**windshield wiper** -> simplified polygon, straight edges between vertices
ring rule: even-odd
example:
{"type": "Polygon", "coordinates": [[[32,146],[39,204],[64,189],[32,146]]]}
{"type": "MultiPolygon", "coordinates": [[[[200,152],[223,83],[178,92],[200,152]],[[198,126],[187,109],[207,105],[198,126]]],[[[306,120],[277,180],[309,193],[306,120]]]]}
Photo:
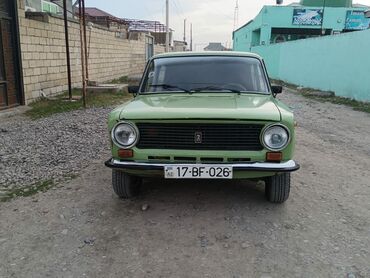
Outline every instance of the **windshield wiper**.
{"type": "Polygon", "coordinates": [[[228,88],[224,88],[215,86],[205,86],[203,87],[195,88],[191,89],[191,92],[198,92],[210,90],[215,91],[226,91],[236,93],[241,93],[241,91],[233,89],[228,88]]]}
{"type": "Polygon", "coordinates": [[[180,90],[187,93],[191,93],[192,92],[188,90],[175,85],[165,84],[153,84],[149,86],[152,87],[161,87],[165,89],[175,89],[180,90]]]}

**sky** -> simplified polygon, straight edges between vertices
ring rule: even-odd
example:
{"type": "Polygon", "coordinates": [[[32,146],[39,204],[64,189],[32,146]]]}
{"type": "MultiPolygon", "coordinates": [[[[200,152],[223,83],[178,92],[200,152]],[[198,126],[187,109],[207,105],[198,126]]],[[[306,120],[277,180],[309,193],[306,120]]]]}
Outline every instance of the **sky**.
{"type": "MultiPolygon", "coordinates": [[[[234,26],[234,15],[236,0],[169,0],[170,4],[170,26],[174,31],[174,40],[183,40],[184,19],[187,19],[187,40],[189,43],[190,31],[190,22],[193,26],[193,43],[195,50],[200,50],[206,46],[210,42],[220,42],[226,46],[230,46],[232,41],[232,33],[234,26]]],[[[165,24],[165,0],[85,0],[86,6],[99,8],[117,17],[153,20],[158,20],[165,24]]],[[[276,4],[276,0],[239,0],[239,13],[238,28],[255,17],[264,5],[272,5],[276,4]]],[[[358,3],[370,5],[370,0],[355,0],[354,3],[358,3]]],[[[284,0],[284,5],[300,1],[284,0]]]]}

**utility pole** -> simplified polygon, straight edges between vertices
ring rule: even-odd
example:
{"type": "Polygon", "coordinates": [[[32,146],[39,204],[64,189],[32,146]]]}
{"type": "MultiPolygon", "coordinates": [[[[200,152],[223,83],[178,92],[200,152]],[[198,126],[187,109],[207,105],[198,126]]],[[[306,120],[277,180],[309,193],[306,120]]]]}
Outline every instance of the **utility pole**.
{"type": "Polygon", "coordinates": [[[324,0],[323,5],[322,21],[321,24],[321,35],[322,37],[325,33],[324,26],[323,27],[324,22],[325,10],[326,4],[326,0],[324,0]]]}
{"type": "Polygon", "coordinates": [[[79,15],[80,35],[80,44],[81,58],[82,78],[82,93],[83,103],[83,107],[86,108],[86,79],[85,72],[86,74],[85,63],[85,52],[83,30],[83,26],[82,7],[82,1],[85,1],[83,0],[79,0],[79,15]]]}
{"type": "Polygon", "coordinates": [[[190,51],[193,51],[193,31],[192,24],[191,22],[190,29],[190,51]]]}
{"type": "Polygon", "coordinates": [[[83,28],[84,44],[84,48],[85,62],[86,78],[85,76],[87,83],[89,80],[88,63],[88,57],[87,52],[88,54],[87,48],[87,44],[86,27],[86,22],[85,5],[85,0],[83,0],[82,3],[82,8],[83,24],[83,28]]]}
{"type": "Polygon", "coordinates": [[[166,0],[166,48],[165,48],[167,53],[168,52],[169,52],[170,39],[169,32],[169,0],[166,0]]]}
{"type": "Polygon", "coordinates": [[[236,0],[236,4],[234,14],[234,26],[233,31],[235,31],[238,26],[239,22],[238,24],[239,16],[239,9],[238,0],[236,0]]]}
{"type": "Polygon", "coordinates": [[[65,36],[66,50],[67,68],[68,88],[69,101],[70,100],[72,100],[71,73],[70,54],[69,39],[68,26],[67,9],[67,5],[66,0],[63,0],[63,10],[64,20],[65,36]]]}
{"type": "Polygon", "coordinates": [[[186,19],[184,19],[184,28],[183,41],[186,42],[186,19]]]}

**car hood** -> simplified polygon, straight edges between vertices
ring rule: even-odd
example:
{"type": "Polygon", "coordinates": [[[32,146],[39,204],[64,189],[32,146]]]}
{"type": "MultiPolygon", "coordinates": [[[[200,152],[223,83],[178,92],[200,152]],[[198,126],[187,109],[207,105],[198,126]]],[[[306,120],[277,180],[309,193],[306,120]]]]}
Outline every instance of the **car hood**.
{"type": "Polygon", "coordinates": [[[280,121],[281,118],[279,110],[274,102],[274,98],[270,95],[254,94],[218,93],[196,93],[192,94],[174,93],[169,94],[154,94],[140,95],[128,103],[120,107],[120,119],[138,120],[147,119],[238,119],[280,121]]]}

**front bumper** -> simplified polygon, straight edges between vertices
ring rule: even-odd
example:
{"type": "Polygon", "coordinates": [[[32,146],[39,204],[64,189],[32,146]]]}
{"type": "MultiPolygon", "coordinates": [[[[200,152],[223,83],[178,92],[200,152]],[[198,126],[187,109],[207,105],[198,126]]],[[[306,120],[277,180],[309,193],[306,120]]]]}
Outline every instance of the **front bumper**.
{"type": "MultiPolygon", "coordinates": [[[[219,164],[205,163],[205,165],[226,166],[232,166],[234,171],[262,172],[278,172],[276,173],[284,172],[292,172],[297,170],[301,167],[294,160],[290,160],[285,162],[280,163],[258,162],[245,163],[233,164],[219,164]]],[[[150,163],[144,162],[124,161],[115,160],[113,158],[105,162],[106,166],[113,169],[130,170],[164,170],[165,166],[175,165],[179,165],[180,163],[150,163]]],[[[194,164],[180,164],[186,166],[200,165],[195,163],[194,164]]]]}

